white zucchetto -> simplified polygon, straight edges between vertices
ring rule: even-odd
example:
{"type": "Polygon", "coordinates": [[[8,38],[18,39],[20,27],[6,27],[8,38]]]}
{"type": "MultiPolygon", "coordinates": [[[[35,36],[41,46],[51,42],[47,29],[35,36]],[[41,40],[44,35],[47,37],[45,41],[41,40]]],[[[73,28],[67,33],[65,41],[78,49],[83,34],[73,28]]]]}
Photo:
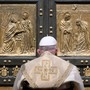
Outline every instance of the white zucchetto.
{"type": "Polygon", "coordinates": [[[57,43],[56,39],[54,37],[50,36],[47,36],[43,37],[40,41],[39,46],[45,46],[56,45],[57,43]]]}

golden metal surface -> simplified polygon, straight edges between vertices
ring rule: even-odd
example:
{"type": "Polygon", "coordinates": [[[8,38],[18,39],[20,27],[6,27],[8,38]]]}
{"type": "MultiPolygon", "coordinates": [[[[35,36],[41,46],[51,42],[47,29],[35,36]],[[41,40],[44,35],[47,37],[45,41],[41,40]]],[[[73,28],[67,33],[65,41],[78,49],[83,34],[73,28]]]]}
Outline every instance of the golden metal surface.
{"type": "Polygon", "coordinates": [[[56,19],[57,23],[57,37],[59,50],[58,51],[58,56],[62,55],[63,56],[90,56],[90,29],[89,31],[90,25],[89,26],[90,20],[90,4],[57,4],[56,7],[56,17],[57,21],[56,19]]]}
{"type": "Polygon", "coordinates": [[[8,75],[9,72],[7,67],[6,66],[2,66],[4,67],[0,68],[0,76],[4,76],[4,77],[8,75]]]}
{"type": "Polygon", "coordinates": [[[16,76],[18,72],[20,69],[17,65],[16,67],[14,67],[12,72],[14,77],[15,76],[16,76]]]}
{"type": "Polygon", "coordinates": [[[27,55],[32,56],[36,54],[36,5],[34,4],[0,4],[0,55],[10,55],[8,56],[16,55],[20,56],[21,55],[27,55]]]}
{"type": "Polygon", "coordinates": [[[86,87],[85,90],[90,90],[90,87],[86,87]]]}
{"type": "Polygon", "coordinates": [[[87,67],[83,69],[84,76],[90,76],[90,67],[88,65],[87,67]]]}

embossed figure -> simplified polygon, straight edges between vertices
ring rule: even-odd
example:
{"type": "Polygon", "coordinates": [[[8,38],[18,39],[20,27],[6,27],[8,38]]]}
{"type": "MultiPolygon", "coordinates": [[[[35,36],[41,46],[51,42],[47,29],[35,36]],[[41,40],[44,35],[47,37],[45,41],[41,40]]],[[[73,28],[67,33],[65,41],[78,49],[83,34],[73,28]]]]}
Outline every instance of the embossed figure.
{"type": "Polygon", "coordinates": [[[21,22],[21,28],[24,32],[23,35],[22,39],[23,37],[22,41],[23,39],[22,44],[22,51],[20,52],[24,53],[31,52],[33,45],[33,34],[31,21],[29,20],[29,16],[27,12],[24,12],[22,17],[23,19],[21,22]]]}
{"type": "Polygon", "coordinates": [[[72,44],[71,46],[72,40],[72,29],[71,16],[69,12],[65,12],[67,13],[64,13],[64,19],[61,20],[60,24],[59,28],[60,26],[61,34],[61,38],[62,40],[61,45],[62,43],[61,52],[67,53],[65,52],[70,52],[71,50],[72,44]]]}
{"type": "Polygon", "coordinates": [[[21,67],[16,77],[15,84],[14,82],[13,90],[84,90],[84,88],[83,83],[78,71],[77,67],[73,65],[67,61],[64,60],[59,57],[55,56],[56,53],[57,55],[57,42],[55,38],[51,36],[47,36],[43,37],[40,41],[39,45],[39,49],[37,49],[37,53],[41,56],[33,60],[29,61],[23,65],[21,67]]]}
{"type": "Polygon", "coordinates": [[[76,22],[77,30],[76,28],[77,32],[76,31],[77,37],[76,36],[77,39],[76,46],[76,50],[79,51],[85,50],[85,51],[89,49],[89,36],[88,27],[88,23],[87,22],[80,19],[77,19],[76,22]]]}
{"type": "Polygon", "coordinates": [[[19,70],[19,67],[17,65],[14,69],[13,67],[13,71],[11,72],[13,72],[13,76],[16,76],[19,70]]]}
{"type": "Polygon", "coordinates": [[[9,21],[6,32],[5,31],[4,38],[4,43],[2,48],[2,52],[5,53],[15,53],[16,52],[15,47],[16,47],[15,36],[16,31],[17,27],[17,20],[16,15],[11,15],[9,21]]]}
{"type": "Polygon", "coordinates": [[[1,76],[7,76],[9,72],[7,67],[3,66],[0,70],[1,76]]]}
{"type": "Polygon", "coordinates": [[[90,76],[90,67],[88,65],[85,69],[84,67],[84,76],[90,76]]]}

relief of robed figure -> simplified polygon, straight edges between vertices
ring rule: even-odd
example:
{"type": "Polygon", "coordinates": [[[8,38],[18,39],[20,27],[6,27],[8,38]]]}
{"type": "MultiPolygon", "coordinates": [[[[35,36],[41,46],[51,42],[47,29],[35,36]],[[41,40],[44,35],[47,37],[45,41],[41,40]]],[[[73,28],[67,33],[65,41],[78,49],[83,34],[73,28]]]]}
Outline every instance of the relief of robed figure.
{"type": "Polygon", "coordinates": [[[64,19],[62,19],[59,25],[59,29],[61,34],[61,42],[62,46],[61,44],[61,50],[59,50],[63,53],[66,53],[71,51],[72,49],[72,44],[71,46],[72,42],[72,37],[71,39],[72,35],[72,29],[71,16],[69,12],[65,12],[67,13],[64,13],[64,19]]]}
{"type": "Polygon", "coordinates": [[[24,12],[22,17],[21,24],[21,29],[25,32],[23,34],[23,38],[22,42],[23,44],[22,49],[22,53],[24,53],[31,52],[33,48],[33,44],[34,42],[33,43],[34,39],[32,28],[33,28],[31,22],[28,18],[29,18],[29,16],[27,12],[24,12]]]}
{"type": "Polygon", "coordinates": [[[88,24],[86,21],[79,19],[77,19],[76,22],[76,30],[77,30],[75,34],[76,36],[76,46],[75,51],[85,51],[89,50],[89,42],[90,44],[89,37],[88,24]]]}
{"type": "Polygon", "coordinates": [[[8,26],[7,24],[7,29],[5,33],[3,39],[3,43],[4,41],[2,48],[2,53],[15,53],[15,49],[16,45],[15,36],[17,28],[17,19],[15,15],[11,15],[9,19],[8,26]]]}
{"type": "Polygon", "coordinates": [[[4,35],[4,42],[2,48],[2,53],[4,53],[11,54],[9,53],[14,54],[18,54],[16,53],[24,54],[28,53],[33,52],[34,48],[33,47],[33,42],[34,44],[33,39],[33,34],[31,21],[27,18],[29,17],[28,13],[24,12],[22,16],[22,19],[19,18],[19,20],[16,16],[18,15],[11,15],[10,18],[9,22],[7,26],[7,29],[4,35]]]}

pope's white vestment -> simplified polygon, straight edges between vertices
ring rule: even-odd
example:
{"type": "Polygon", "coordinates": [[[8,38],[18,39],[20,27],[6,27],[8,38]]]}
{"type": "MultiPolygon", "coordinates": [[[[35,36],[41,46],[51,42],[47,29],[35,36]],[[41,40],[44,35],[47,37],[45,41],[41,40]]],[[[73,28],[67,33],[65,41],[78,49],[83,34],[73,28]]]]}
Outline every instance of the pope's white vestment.
{"type": "Polygon", "coordinates": [[[59,57],[56,56],[47,51],[43,53],[40,57],[33,60],[29,61],[23,65],[22,65],[20,70],[17,75],[16,79],[14,83],[13,90],[21,90],[21,84],[22,80],[26,80],[30,85],[30,87],[35,88],[59,88],[62,84],[70,82],[74,82],[74,89],[72,90],[84,90],[84,86],[81,78],[79,74],[79,72],[76,66],[73,65],[67,61],[64,60],[59,57]]]}

